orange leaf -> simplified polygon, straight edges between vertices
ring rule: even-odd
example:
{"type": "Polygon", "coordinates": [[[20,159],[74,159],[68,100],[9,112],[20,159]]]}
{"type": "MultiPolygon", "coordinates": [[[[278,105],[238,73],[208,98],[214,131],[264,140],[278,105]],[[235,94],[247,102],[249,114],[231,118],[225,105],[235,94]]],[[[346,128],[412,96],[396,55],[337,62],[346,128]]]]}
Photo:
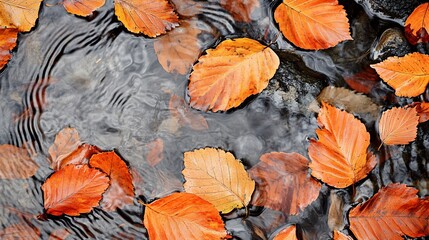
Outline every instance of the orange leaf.
{"type": "Polygon", "coordinates": [[[14,240],[18,239],[33,240],[39,240],[40,238],[40,234],[39,230],[34,228],[33,226],[29,226],[27,222],[20,222],[22,223],[14,224],[9,226],[4,229],[0,230],[0,239],[5,240],[14,240]]]}
{"type": "Polygon", "coordinates": [[[267,207],[281,211],[287,215],[294,215],[304,208],[312,202],[317,199],[321,188],[321,184],[309,176],[309,170],[308,166],[309,162],[305,157],[297,153],[272,152],[265,154],[260,157],[261,162],[256,165],[249,171],[250,175],[256,182],[258,186],[258,191],[260,195],[252,202],[254,205],[267,207]]]}
{"type": "Polygon", "coordinates": [[[105,0],[63,0],[63,4],[67,12],[77,15],[82,16],[87,16],[91,14],[97,9],[104,5],[105,4],[105,0]]]}
{"type": "Polygon", "coordinates": [[[274,17],[279,26],[281,31],[286,38],[298,47],[305,49],[316,50],[330,48],[345,40],[352,40],[349,29],[349,25],[345,10],[344,11],[343,6],[339,5],[337,0],[306,0],[302,1],[290,0],[284,0],[277,8],[274,13],[274,17]]]}
{"type": "Polygon", "coordinates": [[[309,148],[309,155],[312,161],[310,164],[313,176],[334,187],[339,188],[344,188],[349,186],[364,178],[372,170],[376,163],[375,157],[371,154],[367,154],[367,150],[370,140],[370,135],[366,130],[365,125],[358,120],[353,115],[324,103],[322,103],[322,107],[318,117],[318,123],[322,128],[316,130],[319,140],[311,140],[309,148]]]}
{"type": "Polygon", "coordinates": [[[344,234],[343,233],[338,231],[334,231],[334,235],[333,239],[336,240],[353,240],[353,238],[344,234]]]}
{"type": "Polygon", "coordinates": [[[188,105],[184,99],[174,94],[172,94],[170,99],[169,106],[170,112],[173,117],[178,119],[179,124],[183,126],[187,126],[193,129],[194,130],[199,131],[208,129],[208,124],[205,118],[201,115],[197,113],[193,112],[193,111],[188,105]]]}
{"type": "Polygon", "coordinates": [[[163,34],[177,26],[178,26],[178,18],[174,11],[174,10],[167,0],[115,0],[115,13],[118,18],[125,26],[128,30],[134,33],[142,33],[150,37],[155,37],[161,34],[163,34]]]}
{"type": "Polygon", "coordinates": [[[414,10],[407,19],[405,23],[405,34],[410,43],[414,45],[420,42],[425,43],[429,42],[429,37],[428,33],[429,27],[429,3],[424,3],[415,8],[414,10]]]}
{"type": "Polygon", "coordinates": [[[10,52],[16,45],[18,30],[14,28],[0,28],[0,70],[5,66],[12,56],[11,52],[10,52]]]}
{"type": "Polygon", "coordinates": [[[99,169],[106,173],[110,178],[110,188],[105,192],[103,196],[102,207],[107,210],[113,211],[126,205],[133,203],[134,193],[134,188],[132,180],[131,174],[125,162],[113,151],[109,152],[105,152],[94,154],[91,158],[89,163],[91,167],[94,167],[99,169]]]}
{"type": "Polygon", "coordinates": [[[349,215],[350,223],[350,228],[358,239],[377,239],[402,240],[404,235],[414,238],[421,237],[429,234],[429,198],[419,199],[416,194],[418,190],[403,184],[391,184],[381,189],[371,198],[363,204],[359,205],[350,211],[349,215]]]}
{"type": "Polygon", "coordinates": [[[61,160],[61,162],[57,162],[53,163],[56,165],[51,166],[53,170],[58,170],[69,164],[76,164],[74,165],[83,164],[87,164],[89,159],[92,155],[100,152],[101,150],[97,147],[92,145],[86,144],[82,144],[74,151],[68,155],[68,156],[61,160]]]}
{"type": "Polygon", "coordinates": [[[260,8],[260,4],[259,0],[239,0],[241,1],[233,0],[220,0],[220,2],[221,6],[225,8],[228,12],[230,12],[234,19],[238,21],[250,23],[252,19],[252,13],[255,9],[260,8]]]}
{"type": "Polygon", "coordinates": [[[45,182],[42,186],[42,188],[44,195],[44,207],[47,214],[58,216],[65,214],[71,216],[78,216],[82,213],[89,213],[92,209],[94,207],[98,206],[104,192],[109,186],[109,179],[106,174],[94,168],[91,168],[86,165],[68,165],[58,171],[53,173],[45,182]]]}
{"type": "Polygon", "coordinates": [[[355,74],[347,76],[344,77],[344,81],[349,85],[349,87],[358,92],[369,94],[379,79],[377,72],[373,69],[371,67],[367,66],[366,68],[359,72],[355,74]]]}
{"type": "Polygon", "coordinates": [[[276,235],[274,237],[272,240],[295,240],[299,239],[296,237],[296,227],[295,225],[291,225],[282,230],[276,235]]]}
{"type": "Polygon", "coordinates": [[[371,65],[385,82],[394,89],[397,96],[410,97],[418,96],[424,92],[429,82],[429,61],[429,56],[421,53],[412,53],[402,57],[391,57],[380,63],[371,65]]]}
{"type": "Polygon", "coordinates": [[[164,158],[163,154],[164,144],[163,140],[160,138],[158,138],[153,141],[149,143],[145,146],[147,150],[147,154],[145,156],[146,161],[148,162],[150,166],[154,167],[155,166],[164,158]]]}
{"type": "Polygon", "coordinates": [[[418,115],[419,115],[419,123],[421,123],[425,122],[429,120],[429,102],[415,102],[408,106],[413,107],[415,107],[416,110],[418,115]]]}
{"type": "Polygon", "coordinates": [[[30,30],[34,26],[38,16],[41,0],[4,0],[0,2],[0,27],[17,28],[21,32],[25,32],[30,30]]]}
{"type": "Polygon", "coordinates": [[[201,52],[201,45],[198,39],[198,35],[201,31],[194,22],[186,21],[181,23],[180,27],[176,28],[168,34],[158,39],[154,44],[154,48],[157,55],[158,59],[164,70],[171,73],[176,72],[183,75],[188,73],[194,63],[198,58],[201,52]]]}
{"type": "Polygon", "coordinates": [[[54,143],[49,149],[49,153],[51,157],[51,166],[57,166],[61,165],[61,161],[64,159],[74,151],[76,150],[81,143],[78,132],[76,129],[72,128],[64,128],[57,134],[55,138],[54,143]]]}
{"type": "Polygon", "coordinates": [[[0,179],[23,179],[28,178],[34,175],[37,171],[39,167],[30,157],[27,150],[11,145],[5,144],[0,146],[0,179]]]}
{"type": "Polygon", "coordinates": [[[241,208],[246,206],[250,201],[255,187],[255,183],[248,175],[242,163],[231,154],[220,149],[210,148],[206,148],[184,153],[184,158],[185,169],[182,172],[186,181],[184,187],[186,192],[196,194],[214,205],[221,213],[227,213],[231,211],[235,208],[241,208]]]}
{"type": "Polygon", "coordinates": [[[144,218],[144,224],[148,231],[149,239],[153,240],[162,239],[194,239],[198,240],[203,239],[226,239],[228,236],[224,228],[224,224],[218,212],[214,206],[205,200],[193,194],[185,193],[173,193],[173,194],[155,201],[150,204],[144,205],[146,206],[144,218]]]}
{"type": "Polygon", "coordinates": [[[417,126],[419,122],[419,117],[417,114],[416,108],[397,108],[395,107],[391,109],[384,112],[381,117],[379,123],[379,128],[380,138],[383,143],[387,145],[404,144],[414,141],[417,135],[417,126]]]}
{"type": "Polygon", "coordinates": [[[278,57],[274,51],[254,40],[247,38],[239,38],[232,40],[226,40],[221,43],[214,49],[207,50],[207,54],[199,58],[199,62],[193,68],[193,72],[191,73],[189,87],[190,103],[192,107],[202,110],[224,111],[240,105],[248,96],[259,93],[267,87],[269,81],[274,75],[280,63],[278,57]]]}

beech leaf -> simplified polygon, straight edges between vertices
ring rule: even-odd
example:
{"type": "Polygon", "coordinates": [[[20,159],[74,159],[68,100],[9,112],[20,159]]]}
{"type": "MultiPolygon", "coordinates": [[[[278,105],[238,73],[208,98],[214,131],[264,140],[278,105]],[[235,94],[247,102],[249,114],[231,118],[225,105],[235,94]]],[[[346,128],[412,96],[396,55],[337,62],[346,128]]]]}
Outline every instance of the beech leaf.
{"type": "Polygon", "coordinates": [[[100,152],[101,150],[97,147],[92,145],[86,144],[82,144],[75,150],[66,157],[59,162],[54,162],[55,165],[51,166],[54,170],[58,170],[69,164],[73,164],[77,165],[82,164],[87,164],[89,160],[92,155],[100,152]]]}
{"type": "Polygon", "coordinates": [[[96,10],[101,7],[105,4],[105,0],[63,0],[63,4],[67,12],[80,16],[88,16],[94,12],[96,10]]]}
{"type": "Polygon", "coordinates": [[[246,22],[248,23],[252,21],[252,12],[256,10],[258,8],[260,8],[260,4],[259,0],[239,0],[241,1],[233,0],[220,0],[220,2],[221,6],[225,8],[228,12],[230,12],[234,19],[241,22],[246,22]]]}
{"type": "Polygon", "coordinates": [[[28,178],[34,175],[37,171],[39,167],[38,167],[37,163],[32,160],[28,153],[26,149],[21,148],[11,145],[5,144],[0,146],[0,179],[23,179],[28,178]]]}
{"type": "Polygon", "coordinates": [[[298,240],[298,238],[296,236],[296,226],[294,225],[292,225],[285,228],[276,234],[272,239],[273,240],[298,240]]]}
{"type": "Polygon", "coordinates": [[[19,222],[21,223],[11,225],[5,228],[0,230],[0,239],[5,240],[25,239],[26,240],[39,240],[40,238],[40,231],[31,226],[29,226],[29,224],[25,222],[19,222]]]}
{"type": "Polygon", "coordinates": [[[173,3],[175,7],[176,12],[182,16],[191,17],[200,14],[202,11],[203,4],[206,2],[195,1],[193,0],[171,0],[171,3],[173,3]]]}
{"type": "Polygon", "coordinates": [[[416,110],[419,117],[419,123],[421,123],[425,122],[429,120],[429,102],[415,102],[408,106],[411,107],[415,107],[416,110]]]}
{"type": "Polygon", "coordinates": [[[18,0],[2,0],[0,3],[0,27],[17,28],[21,32],[25,32],[30,30],[34,26],[36,21],[38,17],[39,10],[42,0],[24,0],[26,1],[18,0]]]}
{"type": "Polygon", "coordinates": [[[344,77],[344,81],[349,85],[349,87],[358,92],[364,93],[365,94],[369,94],[374,86],[375,86],[380,79],[377,73],[374,69],[369,66],[368,66],[356,74],[349,75],[344,77]]]}
{"type": "Polygon", "coordinates": [[[202,115],[191,109],[183,98],[176,95],[172,93],[169,104],[169,109],[172,116],[178,120],[178,122],[181,126],[185,126],[197,131],[205,130],[208,129],[208,124],[206,120],[202,115]]]}
{"type": "Polygon", "coordinates": [[[63,128],[56,136],[53,144],[48,150],[51,157],[51,167],[56,170],[58,166],[62,165],[61,162],[64,159],[74,151],[76,150],[81,143],[77,129],[71,128],[63,128]]]}
{"type": "Polygon", "coordinates": [[[11,51],[16,45],[18,33],[18,30],[15,28],[1,28],[0,26],[0,70],[5,66],[12,56],[11,51]]]}
{"type": "Polygon", "coordinates": [[[336,230],[334,231],[334,235],[333,239],[336,240],[353,240],[353,238],[342,233],[342,232],[336,230]]]}
{"type": "Polygon", "coordinates": [[[415,8],[414,10],[409,16],[406,20],[405,25],[405,35],[410,43],[414,45],[421,42],[424,43],[429,43],[429,37],[428,33],[429,27],[429,3],[424,3],[415,8]]]}
{"type": "Polygon", "coordinates": [[[417,114],[416,108],[397,108],[395,107],[391,109],[384,112],[381,117],[379,123],[379,128],[380,138],[383,143],[387,145],[407,144],[410,142],[414,141],[417,135],[417,126],[419,122],[419,117],[417,114]]]}
{"type": "Polygon", "coordinates": [[[149,165],[153,167],[154,167],[164,158],[163,153],[164,147],[164,143],[162,139],[160,138],[158,138],[153,141],[148,143],[145,147],[146,149],[146,153],[145,158],[149,165]]]}

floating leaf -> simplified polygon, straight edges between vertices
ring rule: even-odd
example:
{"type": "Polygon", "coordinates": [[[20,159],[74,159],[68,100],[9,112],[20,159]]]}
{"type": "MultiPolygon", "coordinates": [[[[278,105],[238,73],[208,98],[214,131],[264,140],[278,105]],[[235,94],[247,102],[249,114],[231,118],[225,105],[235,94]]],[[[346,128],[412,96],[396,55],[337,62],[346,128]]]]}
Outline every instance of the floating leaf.
{"type": "Polygon", "coordinates": [[[338,231],[334,231],[334,235],[333,239],[336,240],[353,240],[353,238],[344,234],[343,233],[338,231]]]}
{"type": "Polygon", "coordinates": [[[64,128],[57,134],[55,138],[54,143],[49,149],[49,153],[51,157],[51,166],[57,166],[61,165],[61,161],[64,159],[74,151],[76,150],[81,143],[78,132],[76,129],[72,128],[64,128]]]}
{"type": "Polygon", "coordinates": [[[125,162],[113,151],[109,152],[105,152],[94,154],[91,158],[89,162],[90,166],[101,170],[107,174],[110,178],[110,187],[103,195],[102,208],[108,210],[113,211],[126,205],[133,204],[134,194],[134,188],[132,180],[131,174],[125,162]]]}
{"type": "Polygon", "coordinates": [[[158,138],[153,141],[149,143],[145,146],[147,151],[147,153],[145,156],[146,161],[148,162],[150,166],[154,167],[155,166],[164,158],[163,154],[164,144],[163,140],[160,138],[158,138]]]}
{"type": "Polygon", "coordinates": [[[184,187],[186,192],[195,194],[211,203],[222,213],[227,213],[236,208],[246,207],[250,200],[255,187],[255,183],[248,175],[242,163],[231,154],[220,149],[210,148],[206,148],[184,153],[184,158],[185,169],[182,172],[186,181],[184,187]]]}
{"type": "Polygon", "coordinates": [[[269,81],[274,75],[280,63],[278,57],[274,51],[254,40],[247,38],[240,38],[232,40],[226,40],[221,43],[214,49],[207,50],[207,54],[199,58],[199,62],[193,67],[193,72],[191,73],[189,87],[190,103],[192,107],[202,110],[224,111],[240,105],[248,96],[259,93],[267,87],[269,81]]]}
{"type": "Polygon", "coordinates": [[[28,178],[34,175],[37,171],[39,167],[30,157],[26,149],[21,148],[11,145],[5,144],[0,146],[0,179],[23,179],[28,178]]]}
{"type": "Polygon", "coordinates": [[[352,40],[349,29],[349,25],[345,10],[344,11],[343,6],[339,5],[337,0],[326,0],[322,1],[318,0],[307,0],[303,1],[289,0],[284,0],[276,9],[274,13],[274,17],[279,26],[281,31],[286,38],[298,47],[305,49],[316,50],[330,48],[345,40],[352,40]]]}
{"type": "Polygon", "coordinates": [[[410,43],[414,45],[421,42],[425,43],[429,42],[429,36],[428,32],[429,28],[429,3],[424,3],[415,8],[414,10],[409,16],[406,20],[405,25],[405,35],[410,43]]]}
{"type": "Polygon", "coordinates": [[[298,240],[298,238],[296,236],[296,227],[295,225],[291,225],[282,230],[276,235],[274,236],[272,240],[298,240]]]}
{"type": "Polygon", "coordinates": [[[115,0],[115,14],[128,30],[134,33],[142,33],[150,37],[155,37],[161,34],[163,34],[177,26],[178,26],[178,18],[174,11],[174,10],[167,0],[115,0]]]}
{"type": "Polygon", "coordinates": [[[260,4],[259,0],[239,0],[241,1],[233,0],[220,0],[220,2],[221,6],[225,8],[228,12],[230,12],[234,19],[238,21],[250,23],[252,19],[252,12],[253,12],[258,8],[260,8],[260,4]]]}
{"type": "Polygon", "coordinates": [[[365,94],[369,94],[374,86],[378,82],[380,78],[375,70],[368,66],[361,71],[355,74],[347,76],[344,77],[344,81],[349,85],[349,87],[358,92],[364,93],[365,94]]]}
{"type": "Polygon", "coordinates": [[[4,229],[0,230],[0,239],[5,240],[14,240],[18,239],[33,240],[39,240],[40,238],[40,233],[38,229],[34,228],[34,226],[29,226],[28,223],[24,222],[19,222],[21,223],[11,225],[7,227],[4,229]]]}
{"type": "Polygon", "coordinates": [[[174,94],[172,94],[170,99],[169,106],[170,112],[173,117],[177,118],[178,122],[180,125],[189,127],[193,129],[194,130],[199,131],[208,129],[208,124],[206,120],[202,115],[195,112],[190,108],[184,99],[174,94]]]}
{"type": "Polygon", "coordinates": [[[312,161],[310,164],[313,176],[334,187],[339,188],[344,188],[349,186],[364,178],[372,170],[376,163],[375,157],[371,154],[367,154],[367,150],[370,140],[370,135],[366,130],[364,124],[354,117],[353,115],[324,103],[322,103],[322,107],[318,117],[318,122],[321,129],[316,130],[319,140],[310,139],[309,154],[312,161]]]}
{"type": "Polygon", "coordinates": [[[11,51],[16,45],[17,40],[18,30],[14,28],[1,28],[0,26],[0,70],[5,66],[12,56],[11,51]]]}
{"type": "Polygon", "coordinates": [[[77,15],[82,16],[87,16],[91,14],[96,10],[105,4],[105,0],[63,0],[63,4],[67,12],[77,15]]]}
{"type": "Polygon", "coordinates": [[[68,165],[58,171],[53,173],[45,182],[42,186],[42,188],[44,195],[44,206],[46,213],[55,216],[60,216],[64,214],[71,216],[78,216],[83,213],[89,213],[92,209],[98,205],[102,197],[102,195],[109,186],[109,179],[106,174],[94,168],[91,168],[86,165],[68,165]]]}
{"type": "Polygon", "coordinates": [[[418,190],[403,184],[391,184],[381,189],[374,196],[364,203],[359,205],[350,211],[349,215],[350,223],[350,228],[354,234],[358,239],[402,240],[404,235],[415,238],[429,235],[429,198],[419,199],[416,194],[418,190]]]}
{"type": "Polygon", "coordinates": [[[414,141],[417,135],[417,126],[419,122],[419,117],[417,114],[416,108],[397,108],[395,107],[391,109],[384,112],[381,117],[379,123],[379,128],[380,138],[383,143],[387,145],[406,144],[410,142],[414,141]]]}
{"type": "Polygon", "coordinates": [[[92,155],[100,152],[101,150],[97,147],[92,145],[86,144],[81,144],[76,150],[71,153],[66,157],[59,162],[54,162],[52,166],[51,166],[53,170],[58,170],[69,164],[76,164],[74,165],[83,164],[87,164],[89,160],[92,155]]]}
{"type": "Polygon", "coordinates": [[[205,200],[193,194],[185,193],[173,193],[173,194],[155,201],[150,204],[145,205],[144,225],[148,231],[149,239],[153,240],[160,239],[197,239],[223,239],[228,237],[222,220],[218,212],[214,206],[205,200]]]}
{"type": "Polygon", "coordinates": [[[263,206],[281,211],[287,215],[294,215],[304,208],[312,202],[317,199],[321,188],[321,184],[309,176],[308,160],[300,154],[296,153],[270,152],[261,156],[260,162],[249,171],[250,175],[257,183],[259,196],[252,201],[252,205],[263,206]]]}
{"type": "Polygon", "coordinates": [[[4,0],[0,2],[0,27],[17,28],[21,32],[25,32],[30,30],[34,26],[38,16],[41,0],[24,0],[26,1],[18,0],[4,0]]]}
{"type": "Polygon", "coordinates": [[[385,82],[394,89],[397,96],[408,97],[416,97],[424,92],[429,82],[429,61],[429,56],[421,53],[412,53],[402,57],[390,57],[378,64],[371,65],[385,82]]]}

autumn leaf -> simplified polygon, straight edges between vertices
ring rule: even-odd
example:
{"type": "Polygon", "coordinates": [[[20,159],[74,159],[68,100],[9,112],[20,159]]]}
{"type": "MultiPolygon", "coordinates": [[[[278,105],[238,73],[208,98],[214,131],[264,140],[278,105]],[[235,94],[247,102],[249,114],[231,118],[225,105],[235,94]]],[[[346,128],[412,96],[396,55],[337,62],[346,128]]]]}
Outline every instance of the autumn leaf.
{"type": "Polygon", "coordinates": [[[242,163],[231,154],[220,149],[210,148],[205,148],[189,152],[185,152],[184,157],[185,168],[182,172],[185,179],[184,187],[186,192],[195,194],[211,203],[222,213],[227,213],[236,208],[242,208],[247,206],[250,200],[255,187],[255,183],[248,175],[242,163]]]}
{"type": "Polygon", "coordinates": [[[133,204],[134,194],[134,188],[131,174],[125,162],[113,151],[109,152],[104,152],[93,155],[90,160],[89,163],[91,167],[97,168],[106,173],[110,178],[110,187],[103,195],[102,208],[108,210],[112,211],[118,208],[122,208],[123,206],[133,204]]]}
{"type": "Polygon", "coordinates": [[[61,162],[64,159],[74,151],[76,150],[81,143],[78,132],[76,129],[72,128],[63,128],[56,136],[53,144],[48,150],[51,157],[51,166],[53,167],[62,165],[61,162]]]}
{"type": "Polygon", "coordinates": [[[33,161],[29,155],[26,149],[20,148],[12,145],[4,144],[0,146],[0,179],[22,179],[29,178],[35,174],[39,168],[36,162],[33,161]]]}
{"type": "Polygon", "coordinates": [[[381,117],[379,123],[379,132],[381,141],[386,145],[407,144],[410,142],[414,141],[417,135],[417,126],[419,122],[419,117],[417,114],[416,108],[397,108],[395,107],[391,109],[384,112],[381,117]]]}
{"type": "Polygon", "coordinates": [[[178,18],[173,8],[167,0],[115,0],[115,14],[128,30],[134,33],[142,33],[150,37],[155,37],[161,34],[163,34],[177,26],[178,26],[178,18]]]}
{"type": "Polygon", "coordinates": [[[420,42],[425,43],[429,42],[429,37],[428,33],[429,27],[429,3],[424,3],[415,8],[414,10],[409,16],[406,20],[405,25],[405,35],[410,43],[414,45],[420,42]]]}
{"type": "Polygon", "coordinates": [[[366,202],[357,206],[349,212],[350,228],[354,234],[359,239],[379,239],[402,240],[404,235],[414,238],[429,235],[429,198],[418,199],[417,194],[418,190],[403,184],[394,184],[390,184],[382,189],[366,202]]]}
{"type": "Polygon", "coordinates": [[[38,16],[41,0],[24,0],[26,1],[18,0],[4,0],[0,2],[0,27],[16,28],[21,32],[25,32],[30,30],[34,26],[38,16]]]}
{"type": "Polygon", "coordinates": [[[349,29],[349,25],[345,10],[344,11],[343,6],[339,5],[337,0],[326,0],[322,1],[318,0],[307,0],[303,1],[289,0],[284,0],[276,9],[274,13],[274,18],[279,25],[280,29],[284,36],[296,46],[304,49],[315,50],[330,48],[345,40],[352,40],[349,29]]]}
{"type": "Polygon", "coordinates": [[[176,12],[182,16],[191,17],[200,14],[202,11],[202,5],[206,2],[200,2],[192,0],[171,0],[171,2],[175,7],[176,12]]]}
{"type": "Polygon", "coordinates": [[[144,225],[148,231],[149,239],[153,240],[160,239],[197,239],[224,239],[228,237],[222,220],[218,212],[214,206],[205,200],[193,194],[187,193],[175,193],[146,205],[144,217],[144,225]]]}
{"type": "Polygon", "coordinates": [[[281,211],[287,215],[294,215],[318,198],[321,187],[321,184],[309,176],[309,161],[300,154],[296,153],[270,152],[272,153],[263,154],[260,158],[261,161],[249,171],[250,175],[257,183],[259,196],[253,199],[252,205],[263,206],[281,211]]]}
{"type": "Polygon", "coordinates": [[[69,231],[70,230],[68,230],[64,228],[59,228],[57,229],[56,229],[51,232],[49,237],[48,240],[65,240],[71,235],[69,231]]]}
{"type": "Polygon", "coordinates": [[[181,126],[186,126],[194,130],[199,131],[208,129],[208,124],[205,118],[200,114],[195,112],[191,109],[183,98],[178,96],[172,93],[169,104],[169,108],[171,115],[175,118],[177,118],[178,122],[181,126]]]}
{"type": "Polygon", "coordinates": [[[0,70],[5,66],[12,56],[11,51],[16,45],[17,40],[18,30],[15,28],[1,28],[0,26],[0,70]]]}
{"type": "Polygon", "coordinates": [[[71,216],[78,216],[83,213],[89,213],[92,209],[98,205],[102,197],[102,195],[109,186],[109,177],[104,173],[94,168],[91,168],[86,165],[68,165],[58,171],[53,173],[45,182],[42,186],[44,197],[44,206],[46,213],[55,216],[60,216],[64,214],[71,216]]]}
{"type": "Polygon", "coordinates": [[[86,144],[82,144],[75,150],[66,157],[59,162],[54,162],[51,168],[55,170],[58,170],[69,164],[73,164],[77,165],[82,164],[87,164],[89,160],[92,155],[100,152],[101,150],[97,147],[92,145],[86,144]]]}
{"type": "Polygon", "coordinates": [[[209,110],[216,112],[220,110],[223,111],[239,106],[247,97],[259,93],[267,87],[269,81],[274,75],[280,63],[278,57],[274,51],[254,40],[247,38],[239,38],[232,40],[226,40],[222,42],[214,49],[207,50],[207,54],[198,59],[199,62],[194,66],[190,78],[189,88],[190,102],[191,106],[204,111],[209,110]]]}
{"type": "Polygon", "coordinates": [[[298,240],[298,238],[296,236],[296,226],[294,225],[292,225],[285,228],[275,235],[272,239],[273,240],[298,240]]]}
{"type": "Polygon", "coordinates": [[[370,135],[366,130],[365,125],[353,116],[353,115],[324,103],[322,103],[322,107],[318,117],[318,122],[321,129],[315,130],[319,140],[311,139],[309,149],[308,149],[311,160],[310,166],[313,176],[334,187],[339,188],[344,188],[349,186],[364,178],[372,170],[376,163],[375,157],[371,154],[367,154],[367,149],[370,142],[370,135]]]}
{"type": "Polygon", "coordinates": [[[376,85],[379,80],[380,79],[376,71],[372,68],[368,66],[361,71],[355,74],[349,75],[344,77],[344,81],[349,85],[349,87],[358,92],[364,93],[365,94],[369,94],[374,86],[376,85]]]}
{"type": "Polygon", "coordinates": [[[406,97],[416,97],[424,92],[429,82],[429,61],[429,56],[421,53],[412,53],[402,57],[389,57],[383,62],[371,65],[385,82],[394,89],[397,96],[406,97]]]}
{"type": "Polygon", "coordinates": [[[335,230],[334,233],[333,239],[336,240],[353,240],[353,238],[342,233],[342,232],[335,230]]]}
{"type": "Polygon", "coordinates": [[[30,226],[28,223],[24,222],[19,222],[21,223],[14,224],[0,230],[0,239],[5,240],[14,240],[18,239],[33,240],[39,240],[40,238],[40,231],[33,226],[30,226]]]}
{"type": "Polygon", "coordinates": [[[421,123],[425,122],[429,120],[429,102],[415,102],[408,106],[411,107],[415,107],[416,110],[419,117],[419,123],[421,123]]]}
{"type": "Polygon", "coordinates": [[[163,153],[164,147],[164,143],[162,139],[160,138],[158,138],[153,141],[148,143],[145,147],[147,152],[145,156],[146,161],[148,162],[150,166],[154,167],[155,166],[164,158],[163,153]]]}
{"type": "Polygon", "coordinates": [[[344,229],[345,224],[344,219],[344,211],[343,213],[344,206],[344,202],[342,198],[337,194],[333,191],[331,191],[330,196],[330,204],[328,212],[328,223],[329,229],[335,231],[344,229]]]}
{"type": "Polygon", "coordinates": [[[241,22],[246,22],[248,23],[252,21],[252,12],[256,10],[258,8],[260,8],[260,4],[259,0],[238,0],[240,1],[234,0],[220,0],[220,2],[221,6],[225,8],[228,12],[230,12],[234,19],[241,22]]]}
{"type": "Polygon", "coordinates": [[[87,16],[91,14],[96,10],[105,4],[105,0],[63,0],[63,4],[67,12],[77,15],[82,16],[87,16]]]}

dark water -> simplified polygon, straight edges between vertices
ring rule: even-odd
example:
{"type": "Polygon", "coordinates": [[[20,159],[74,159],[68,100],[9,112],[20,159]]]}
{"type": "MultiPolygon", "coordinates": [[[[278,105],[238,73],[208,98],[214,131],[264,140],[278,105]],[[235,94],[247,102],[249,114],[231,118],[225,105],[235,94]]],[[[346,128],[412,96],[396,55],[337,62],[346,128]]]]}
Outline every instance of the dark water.
{"type": "MultiPolygon", "coordinates": [[[[37,25],[31,32],[19,35],[19,42],[12,59],[0,75],[0,144],[28,145],[37,158],[40,168],[34,177],[27,180],[0,180],[0,229],[19,222],[38,229],[43,239],[47,239],[53,231],[66,228],[71,233],[67,239],[95,238],[100,239],[147,239],[146,231],[142,224],[143,208],[137,203],[116,212],[106,212],[99,209],[80,217],[51,218],[44,221],[33,218],[43,212],[43,196],[40,186],[52,172],[47,161],[49,148],[59,130],[71,126],[78,130],[82,140],[106,150],[115,149],[142,178],[141,184],[136,187],[136,194],[150,201],[176,191],[182,191],[183,152],[207,146],[218,147],[232,152],[249,168],[256,164],[261,154],[273,151],[297,152],[307,156],[308,138],[315,137],[316,115],[307,108],[325,85],[346,86],[342,77],[358,72],[371,62],[368,52],[373,44],[386,28],[400,26],[386,20],[370,19],[359,5],[346,3],[355,41],[343,44],[326,51],[298,51],[280,36],[271,16],[276,3],[267,3],[253,14],[254,21],[250,24],[238,23],[213,0],[203,3],[203,13],[195,17],[204,33],[201,37],[204,49],[209,48],[227,37],[250,37],[272,46],[282,59],[282,65],[266,91],[248,101],[240,108],[224,113],[205,113],[193,110],[206,118],[209,128],[197,131],[189,126],[178,126],[171,122],[169,103],[172,93],[186,99],[187,76],[167,73],[158,62],[153,45],[154,40],[131,34],[118,22],[109,3],[89,18],[77,17],[66,13],[62,6],[53,1],[45,1],[42,7],[37,25]],[[159,138],[164,141],[163,160],[154,168],[149,166],[145,158],[147,144],[159,138]]],[[[405,183],[419,188],[421,196],[428,195],[429,147],[428,123],[419,127],[418,139],[410,145],[384,148],[377,155],[381,162],[367,179],[354,189],[336,190],[324,186],[318,200],[297,216],[286,216],[277,211],[252,207],[248,218],[244,220],[238,216],[243,212],[237,211],[225,216],[226,227],[236,239],[268,239],[277,228],[287,223],[298,223],[302,239],[327,239],[332,236],[326,221],[331,190],[341,196],[345,203],[344,211],[350,208],[351,204],[368,199],[381,187],[391,182],[405,183]]],[[[379,83],[370,94],[374,102],[386,106],[411,102],[411,100],[396,98],[385,84],[379,83]]],[[[377,138],[373,122],[367,122],[373,140],[377,138]]],[[[371,148],[376,149],[378,143],[374,140],[371,148]]]]}

